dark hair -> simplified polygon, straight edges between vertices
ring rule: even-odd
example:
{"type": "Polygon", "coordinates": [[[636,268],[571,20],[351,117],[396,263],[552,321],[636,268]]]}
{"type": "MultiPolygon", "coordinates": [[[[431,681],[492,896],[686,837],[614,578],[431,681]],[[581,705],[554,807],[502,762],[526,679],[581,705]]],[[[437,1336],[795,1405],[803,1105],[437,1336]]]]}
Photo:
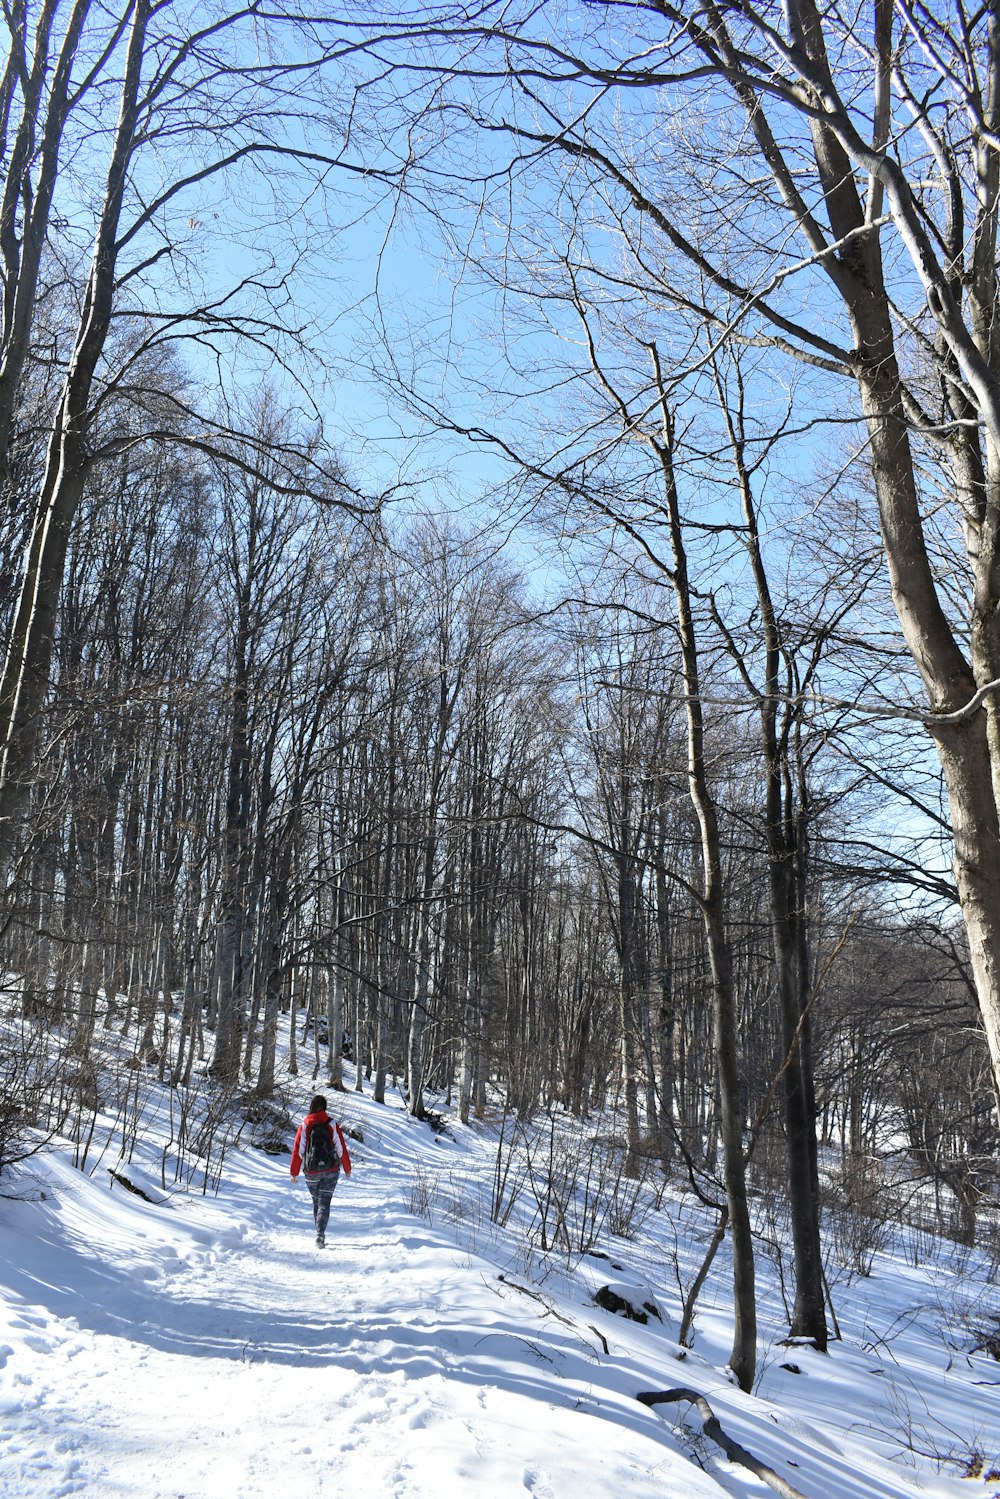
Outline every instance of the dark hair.
{"type": "Polygon", "coordinates": [[[327,1099],[321,1094],[317,1094],[313,1098],[310,1104],[309,1113],[315,1113],[326,1110],[327,1106],[327,1099]]]}

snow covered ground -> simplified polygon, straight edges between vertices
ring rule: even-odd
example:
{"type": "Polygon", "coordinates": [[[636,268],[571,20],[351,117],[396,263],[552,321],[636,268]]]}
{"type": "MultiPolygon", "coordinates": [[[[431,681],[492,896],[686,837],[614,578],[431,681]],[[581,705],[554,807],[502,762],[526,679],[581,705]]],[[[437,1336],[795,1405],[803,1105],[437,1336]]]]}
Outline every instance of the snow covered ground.
{"type": "MultiPolygon", "coordinates": [[[[453,1126],[446,1137],[353,1093],[337,1099],[342,1120],[365,1136],[351,1143],[356,1171],[337,1188],[325,1251],[313,1245],[307,1192],[288,1177],[288,1160],[251,1149],[232,1153],[218,1197],[176,1193],[151,1204],[113,1184],[104,1159],[88,1176],[55,1146],[4,1177],[0,1213],[0,1495],[39,1499],[78,1494],[113,1499],[275,1499],[324,1493],[415,1499],[619,1499],[752,1499],[770,1492],[758,1477],[727,1462],[687,1405],[644,1407],[636,1393],[684,1385],[707,1396],[725,1430],[809,1499],[876,1499],[917,1495],[963,1498],[999,1494],[1000,1363],[966,1351],[973,1339],[967,1321],[999,1313],[986,1266],[975,1257],[914,1266],[901,1253],[877,1255],[873,1277],[836,1285],[834,1299],[843,1337],[828,1356],[780,1347],[781,1309],[762,1259],[761,1374],[753,1397],[740,1394],[722,1372],[730,1340],[725,1261],[715,1267],[698,1316],[696,1348],[679,1361],[677,1264],[688,1281],[699,1259],[690,1208],[670,1196],[645,1219],[634,1242],[608,1238],[601,1247],[615,1260],[546,1258],[488,1221],[495,1140],[488,1129],[453,1126]],[[609,1280],[653,1298],[665,1317],[642,1326],[594,1306],[592,1294],[609,1280]],[[978,1454],[977,1477],[961,1476],[978,1454]]],[[[153,1183],[156,1150],[150,1141],[135,1156],[134,1176],[153,1183]]]]}

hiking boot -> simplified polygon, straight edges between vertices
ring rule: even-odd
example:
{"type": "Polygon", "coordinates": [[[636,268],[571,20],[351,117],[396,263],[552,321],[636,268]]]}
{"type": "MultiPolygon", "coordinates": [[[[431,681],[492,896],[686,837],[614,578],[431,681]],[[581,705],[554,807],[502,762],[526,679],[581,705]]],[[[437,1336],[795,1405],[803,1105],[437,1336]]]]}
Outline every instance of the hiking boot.
{"type": "Polygon", "coordinates": [[[325,1247],[325,1236],[322,1232],[316,1235],[316,1243],[317,1247],[325,1247]]]}

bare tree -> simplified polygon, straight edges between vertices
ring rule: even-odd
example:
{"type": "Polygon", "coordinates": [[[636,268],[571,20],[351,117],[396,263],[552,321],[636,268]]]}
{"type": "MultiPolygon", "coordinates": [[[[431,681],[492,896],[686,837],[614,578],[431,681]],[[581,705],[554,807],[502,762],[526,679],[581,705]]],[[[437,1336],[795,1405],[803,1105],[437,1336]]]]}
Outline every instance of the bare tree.
{"type": "MultiPolygon", "coordinates": [[[[996,344],[1000,78],[1000,30],[990,9],[970,14],[955,0],[934,11],[907,0],[875,5],[863,20],[851,7],[800,0],[778,9],[654,0],[587,8],[590,23],[577,37],[565,28],[560,4],[514,7],[497,2],[471,14],[463,8],[428,7],[423,36],[414,41],[410,19],[395,22],[398,65],[457,79],[455,91],[435,94],[469,177],[470,129],[483,135],[495,162],[498,135],[515,142],[516,176],[483,174],[476,192],[503,181],[494,202],[505,213],[509,182],[557,161],[541,192],[568,208],[573,233],[601,257],[601,220],[639,245],[644,302],[706,318],[719,338],[753,343],[809,369],[854,394],[837,414],[857,427],[877,497],[882,549],[898,623],[923,686],[924,701],[896,705],[932,737],[948,788],[955,872],[1000,1106],[1000,727],[1000,544],[1000,370],[996,344]],[[961,591],[943,568],[937,491],[945,496],[952,526],[965,534],[961,591]],[[576,175],[580,188],[571,204],[561,185],[576,175]]],[[[539,245],[537,198],[532,198],[530,246],[539,245]]],[[[437,186],[461,180],[452,156],[437,186]]],[[[534,275],[533,249],[525,247],[521,263],[534,275]]]]}
{"type": "MultiPolygon", "coordinates": [[[[334,167],[365,173],[325,126],[316,126],[315,141],[330,141],[327,149],[305,144],[307,80],[321,93],[327,66],[358,45],[325,40],[293,4],[262,15],[257,6],[208,5],[181,20],[172,0],[131,0],[111,8],[47,0],[37,9],[18,2],[3,11],[10,47],[0,86],[5,175],[0,200],[0,252],[3,262],[3,320],[0,345],[0,472],[9,472],[11,434],[23,375],[36,340],[47,239],[56,234],[61,185],[74,161],[85,176],[66,184],[67,217],[87,224],[88,241],[69,251],[86,261],[52,409],[0,683],[0,871],[6,880],[30,786],[69,535],[88,475],[105,457],[137,442],[185,429],[190,442],[216,447],[218,404],[193,429],[190,400],[151,377],[152,361],[187,337],[219,359],[235,340],[273,360],[304,344],[291,315],[290,266],[277,264],[263,223],[251,226],[252,194],[243,193],[243,227],[258,232],[263,252],[247,252],[227,283],[202,274],[214,259],[202,248],[199,270],[194,264],[206,193],[238,195],[236,183],[282,178],[285,194],[308,196],[334,167]],[[125,385],[132,387],[135,419],[129,432],[101,430],[101,411],[125,385]],[[111,337],[114,320],[129,327],[129,337],[111,337]],[[103,184],[95,200],[83,177],[103,184]]],[[[287,224],[288,201],[273,210],[287,224]]]]}

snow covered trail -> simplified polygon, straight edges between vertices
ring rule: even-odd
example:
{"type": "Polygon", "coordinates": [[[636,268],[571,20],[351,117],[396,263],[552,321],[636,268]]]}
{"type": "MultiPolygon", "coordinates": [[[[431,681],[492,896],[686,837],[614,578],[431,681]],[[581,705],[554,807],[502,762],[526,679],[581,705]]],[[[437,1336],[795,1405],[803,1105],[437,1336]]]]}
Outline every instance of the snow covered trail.
{"type": "Polygon", "coordinates": [[[408,1213],[386,1184],[403,1189],[405,1168],[370,1170],[361,1147],[353,1176],[338,1187],[327,1251],[313,1246],[307,1193],[289,1181],[286,1162],[255,1154],[245,1157],[224,1203],[193,1198],[157,1207],[82,1176],[54,1154],[36,1164],[46,1198],[39,1203],[6,1202],[0,1212],[0,1275],[3,1285],[0,1489],[6,1496],[147,1496],[151,1499],[262,1499],[323,1488],[405,1498],[462,1492],[471,1495],[716,1495],[719,1488],[664,1445],[651,1417],[639,1407],[620,1411],[605,1451],[578,1415],[550,1402],[552,1353],[530,1339],[537,1319],[484,1284],[496,1272],[464,1261],[453,1245],[408,1213]]]}
{"type": "Polygon", "coordinates": [[[335,1193],[326,1251],[313,1246],[308,1193],[289,1179],[286,1160],[251,1151],[234,1157],[219,1199],[178,1196],[154,1206],[109,1185],[105,1171],[85,1177],[56,1152],[35,1160],[36,1201],[0,1201],[0,1494],[33,1499],[79,1494],[107,1499],[275,1499],[327,1490],[395,1499],[499,1499],[527,1495],[537,1499],[752,1499],[767,1491],[748,1473],[730,1466],[674,1412],[659,1416],[634,1400],[638,1390],[696,1383],[712,1401],[727,1430],[813,1499],[898,1499],[902,1496],[970,1494],[978,1486],[912,1469],[849,1437],[865,1410],[863,1391],[842,1432],[809,1418],[836,1374],[817,1359],[798,1376],[773,1374],[765,1401],[742,1396],[703,1358],[679,1364],[667,1328],[626,1323],[559,1289],[532,1287],[491,1238],[481,1247],[408,1211],[416,1172],[450,1187],[458,1198],[486,1157],[471,1135],[440,1142],[397,1110],[350,1097],[343,1106],[365,1131],[365,1144],[352,1145],[356,1171],[335,1193]]]}

